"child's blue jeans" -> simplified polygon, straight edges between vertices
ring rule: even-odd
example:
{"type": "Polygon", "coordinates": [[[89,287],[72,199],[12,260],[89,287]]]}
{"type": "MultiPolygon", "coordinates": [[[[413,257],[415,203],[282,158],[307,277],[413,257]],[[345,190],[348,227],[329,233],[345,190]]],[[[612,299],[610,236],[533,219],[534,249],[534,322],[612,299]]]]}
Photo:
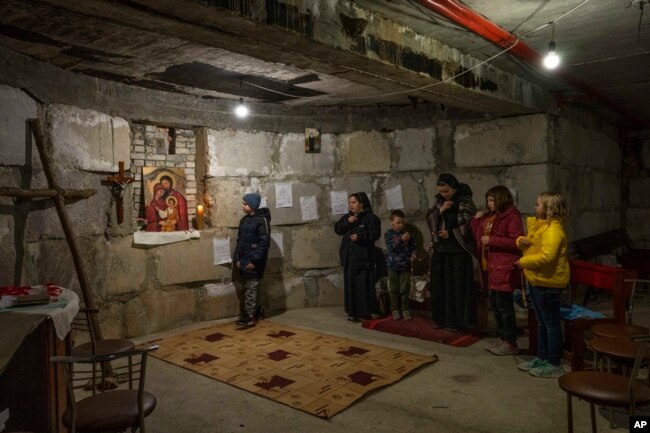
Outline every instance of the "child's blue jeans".
{"type": "Polygon", "coordinates": [[[536,286],[530,286],[533,306],[536,316],[538,324],[537,334],[538,342],[537,357],[542,360],[546,360],[551,364],[555,366],[559,366],[561,362],[563,340],[561,327],[560,304],[560,297],[561,289],[536,286]]]}

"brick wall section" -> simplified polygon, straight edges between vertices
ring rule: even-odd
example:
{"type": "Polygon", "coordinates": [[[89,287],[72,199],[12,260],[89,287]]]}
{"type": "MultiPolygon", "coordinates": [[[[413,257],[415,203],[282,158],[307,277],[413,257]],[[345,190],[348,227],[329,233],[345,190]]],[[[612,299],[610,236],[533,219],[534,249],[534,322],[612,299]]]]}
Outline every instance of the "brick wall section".
{"type": "Polygon", "coordinates": [[[192,222],[196,214],[196,198],[197,192],[196,171],[196,136],[194,130],[188,129],[175,129],[175,154],[169,154],[170,149],[168,137],[170,133],[169,128],[152,125],[132,123],[131,128],[131,149],[132,171],[136,180],[133,184],[133,201],[139,218],[144,218],[144,210],[145,204],[142,177],[142,167],[153,166],[157,167],[180,168],[184,169],[187,182],[186,196],[188,207],[188,218],[192,222]]]}

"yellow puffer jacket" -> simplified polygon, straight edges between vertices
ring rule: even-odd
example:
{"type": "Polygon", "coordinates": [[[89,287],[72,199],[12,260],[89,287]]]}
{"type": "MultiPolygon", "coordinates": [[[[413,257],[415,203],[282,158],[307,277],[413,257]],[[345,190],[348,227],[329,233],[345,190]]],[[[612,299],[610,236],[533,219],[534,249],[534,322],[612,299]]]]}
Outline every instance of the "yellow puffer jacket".
{"type": "Polygon", "coordinates": [[[523,250],[523,256],[519,261],[520,265],[524,270],[524,274],[530,285],[557,288],[565,288],[569,282],[570,270],[567,255],[567,240],[565,232],[560,221],[556,219],[548,220],[541,220],[534,217],[527,217],[527,223],[528,233],[526,237],[532,244],[527,247],[520,244],[522,237],[517,238],[517,246],[523,250]]]}

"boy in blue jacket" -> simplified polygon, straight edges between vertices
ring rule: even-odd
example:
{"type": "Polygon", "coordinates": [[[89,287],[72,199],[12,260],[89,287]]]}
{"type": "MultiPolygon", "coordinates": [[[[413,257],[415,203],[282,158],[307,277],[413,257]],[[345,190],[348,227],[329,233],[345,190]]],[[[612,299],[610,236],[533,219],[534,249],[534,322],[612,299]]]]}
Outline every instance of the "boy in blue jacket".
{"type": "Polygon", "coordinates": [[[404,231],[405,221],[405,214],[400,210],[393,210],[391,213],[391,228],[387,230],[384,236],[385,241],[388,251],[387,262],[391,307],[393,320],[399,320],[402,317],[406,320],[411,320],[412,317],[410,312],[409,301],[411,270],[411,261],[416,258],[417,247],[415,241],[411,236],[409,232],[404,231]],[[401,305],[401,317],[400,316],[400,303],[401,305]]]}
{"type": "Polygon", "coordinates": [[[259,208],[261,201],[261,196],[255,192],[244,195],[242,208],[245,215],[240,221],[237,240],[233,260],[239,270],[244,283],[244,304],[245,314],[235,323],[240,326],[255,326],[257,317],[258,305],[258,285],[263,276],[266,265],[270,243],[270,226],[271,216],[268,208],[259,208]]]}

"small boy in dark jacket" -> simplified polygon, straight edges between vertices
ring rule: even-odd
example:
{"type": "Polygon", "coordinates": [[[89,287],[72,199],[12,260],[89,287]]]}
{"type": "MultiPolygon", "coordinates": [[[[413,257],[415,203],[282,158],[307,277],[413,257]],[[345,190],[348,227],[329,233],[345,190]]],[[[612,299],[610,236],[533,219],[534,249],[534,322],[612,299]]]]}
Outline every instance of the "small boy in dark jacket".
{"type": "Polygon", "coordinates": [[[235,323],[240,326],[255,326],[257,317],[258,305],[258,285],[263,276],[268,256],[268,252],[270,245],[270,226],[271,216],[268,208],[259,208],[261,201],[261,196],[255,192],[244,195],[242,208],[245,215],[240,221],[237,240],[233,258],[234,263],[240,271],[240,274],[244,281],[244,297],[245,315],[235,323]]]}
{"type": "Polygon", "coordinates": [[[385,242],[388,250],[387,263],[392,316],[393,320],[399,320],[402,317],[406,320],[411,320],[411,315],[409,305],[410,282],[411,276],[411,262],[416,258],[417,246],[409,232],[404,231],[405,221],[405,214],[400,210],[393,210],[391,213],[391,229],[387,230],[384,236],[385,242]],[[400,303],[401,305],[401,317],[400,316],[400,303]]]}

